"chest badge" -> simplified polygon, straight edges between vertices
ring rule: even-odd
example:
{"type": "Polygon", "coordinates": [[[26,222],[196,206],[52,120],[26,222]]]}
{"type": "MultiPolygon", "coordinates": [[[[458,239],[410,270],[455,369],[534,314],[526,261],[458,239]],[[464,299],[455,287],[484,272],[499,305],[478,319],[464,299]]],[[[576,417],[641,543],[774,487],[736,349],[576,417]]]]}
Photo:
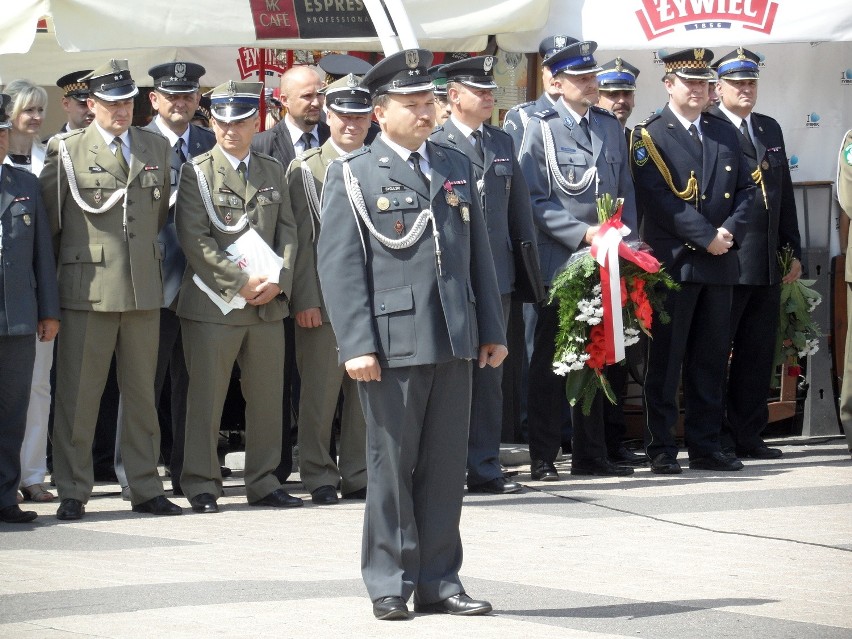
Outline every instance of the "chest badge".
{"type": "Polygon", "coordinates": [[[24,214],[23,217],[23,221],[26,226],[30,226],[32,224],[32,220],[30,215],[28,214],[24,214]]]}
{"type": "Polygon", "coordinates": [[[461,218],[464,223],[469,223],[470,221],[469,205],[466,203],[462,203],[460,210],[461,218]]]}
{"type": "Polygon", "coordinates": [[[94,193],[93,195],[93,199],[96,205],[100,204],[102,200],[102,194],[101,189],[97,189],[94,193]]]}
{"type": "Polygon", "coordinates": [[[394,225],[394,228],[396,232],[399,236],[402,236],[405,230],[404,224],[401,220],[397,220],[394,225]]]}
{"type": "Polygon", "coordinates": [[[769,165],[768,161],[764,159],[761,164],[761,166],[763,170],[767,170],[769,169],[769,165]]]}
{"type": "Polygon", "coordinates": [[[153,199],[158,201],[161,197],[161,192],[159,187],[155,187],[153,190],[153,199]]]}
{"type": "Polygon", "coordinates": [[[235,195],[229,195],[228,198],[228,202],[230,206],[235,207],[239,206],[240,202],[239,198],[235,195]]]}
{"type": "Polygon", "coordinates": [[[229,224],[232,220],[232,215],[230,211],[229,211],[225,213],[224,217],[224,221],[229,224]]]}
{"type": "Polygon", "coordinates": [[[380,211],[384,211],[388,210],[390,206],[390,202],[388,198],[383,196],[378,198],[376,205],[380,211]]]}
{"type": "Polygon", "coordinates": [[[445,193],[445,198],[448,205],[452,207],[456,207],[459,205],[460,201],[458,194],[456,194],[454,190],[453,185],[448,179],[443,185],[445,193]]]}

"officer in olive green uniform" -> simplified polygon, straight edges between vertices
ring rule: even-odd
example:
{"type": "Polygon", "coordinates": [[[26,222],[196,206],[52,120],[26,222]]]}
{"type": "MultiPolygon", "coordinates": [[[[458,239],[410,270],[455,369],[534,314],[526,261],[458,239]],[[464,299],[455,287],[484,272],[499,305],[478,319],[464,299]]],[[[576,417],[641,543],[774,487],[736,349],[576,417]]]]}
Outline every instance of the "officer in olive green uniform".
{"type": "Polygon", "coordinates": [[[219,512],[216,500],[223,492],[217,445],[221,415],[234,362],[240,365],[242,393],[246,401],[246,493],[250,504],[274,507],[302,506],[302,501],[285,493],[273,472],[280,461],[283,378],[285,346],[282,319],[287,316],[296,246],[296,230],[282,166],[271,157],[250,151],[250,143],[259,124],[258,110],[262,84],[228,82],[211,91],[212,123],[217,142],[216,147],[182,166],[175,214],[177,237],[188,262],[178,299],[177,313],[181,320],[185,359],[189,375],[184,465],[180,483],[195,513],[219,512]],[[284,261],[282,267],[251,268],[258,263],[251,252],[243,251],[240,258],[226,251],[235,241],[248,242],[254,237],[253,248],[274,253],[284,261]],[[238,306],[223,310],[216,302],[238,306]],[[234,260],[247,263],[244,271],[234,260]]]}
{"type": "Polygon", "coordinates": [[[167,219],[169,195],[169,145],[162,136],[132,126],[133,98],[138,92],[125,60],[113,60],[87,76],[91,96],[87,100],[96,118],[91,126],[50,139],[41,181],[59,258],[59,281],[64,335],[58,348],[56,410],[53,436],[55,477],[61,501],[57,514],[58,519],[80,519],[92,489],[93,475],[91,447],[101,395],[114,352],[116,356],[118,383],[127,408],[123,415],[121,445],[134,511],[161,515],[180,514],[181,509],[165,499],[157,468],[159,453],[159,430],[153,390],[159,331],[159,309],[163,302],[160,247],[156,235],[167,219]]]}
{"type": "MultiPolygon", "coordinates": [[[[849,249],[852,244],[852,232],[847,243],[845,279],[847,283],[847,332],[843,382],[840,398],[840,417],[850,451],[852,453],[852,282],[852,254],[849,249]]],[[[841,148],[838,161],[837,192],[840,205],[848,217],[852,218],[852,129],[845,134],[841,148]]]]}
{"type": "Polygon", "coordinates": [[[337,342],[323,302],[316,267],[316,249],[320,228],[320,197],[327,167],[336,157],[362,147],[370,127],[372,107],[369,91],[357,85],[361,79],[351,74],[324,88],[330,137],[321,147],[309,150],[291,163],[287,176],[291,200],[298,228],[299,249],[295,265],[291,308],[295,317],[296,360],[301,380],[298,436],[300,475],[305,488],[311,492],[313,504],[332,504],[338,501],[336,487],[339,483],[343,498],[364,498],[366,494],[366,427],[355,381],[347,375],[337,356],[337,342]],[[344,394],[338,464],[329,452],[333,420],[342,384],[344,394]]]}

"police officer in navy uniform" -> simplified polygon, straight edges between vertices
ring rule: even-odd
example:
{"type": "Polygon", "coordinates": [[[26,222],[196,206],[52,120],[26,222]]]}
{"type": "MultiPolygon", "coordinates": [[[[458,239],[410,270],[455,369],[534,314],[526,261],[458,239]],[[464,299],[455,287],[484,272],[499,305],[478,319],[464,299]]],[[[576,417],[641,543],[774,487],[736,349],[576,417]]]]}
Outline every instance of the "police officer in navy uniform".
{"type": "MultiPolygon", "coordinates": [[[[593,56],[596,42],[572,40],[544,61],[553,73],[553,83],[563,94],[553,107],[535,112],[528,123],[520,156],[520,164],[529,185],[544,282],[548,286],[578,249],[589,246],[599,227],[596,198],[605,194],[624,199],[622,218],[626,226],[635,234],[636,209],[622,126],[611,113],[594,105],[598,101],[596,73],[600,70],[593,56]]],[[[554,464],[561,443],[562,401],[565,395],[565,378],[555,374],[552,367],[558,323],[557,304],[538,307],[533,351],[530,362],[528,400],[529,439],[532,479],[550,481],[559,479],[554,464]]],[[[622,476],[632,474],[634,469],[614,464],[608,460],[604,439],[602,401],[599,393],[590,415],[584,415],[578,406],[572,409],[572,475],[622,476]]]]}
{"type": "Polygon", "coordinates": [[[781,457],[781,449],[767,447],[760,434],[768,422],[768,380],[772,376],[780,309],[780,282],[793,282],[801,275],[801,245],[795,199],[782,131],[775,119],[753,111],[758,92],[759,56],[741,46],[721,58],[715,65],[719,78],[718,86],[720,105],[710,108],[710,113],[727,119],[738,129],[740,143],[748,170],[758,183],[761,192],[754,200],[753,222],[738,241],[739,279],[733,290],[731,321],[732,352],[727,383],[727,419],[723,427],[723,445],[734,447],[736,456],[769,459],[781,457]],[[795,257],[789,274],[780,273],[777,252],[786,245],[791,246],[795,257]]]}
{"type": "Polygon", "coordinates": [[[471,615],[489,613],[492,605],[466,596],[459,577],[462,555],[459,525],[464,488],[467,429],[470,414],[471,364],[499,366],[507,354],[498,286],[472,166],[463,153],[427,140],[434,127],[433,87],[427,71],[433,54],[416,48],[388,56],[367,73],[362,83],[369,89],[382,134],[370,145],[333,161],[326,173],[318,254],[318,268],[326,306],[338,339],[339,359],[358,386],[367,425],[368,485],[362,548],[362,574],[378,620],[406,619],[409,614],[406,602],[413,593],[415,611],[471,615]]]}
{"type": "Polygon", "coordinates": [[[503,128],[512,138],[516,153],[520,153],[525,130],[530,117],[535,112],[550,108],[556,103],[561,96],[560,92],[552,83],[553,74],[550,68],[544,61],[576,39],[563,35],[555,35],[544,38],[539,44],[539,54],[543,61],[541,71],[543,92],[537,99],[519,104],[511,108],[504,117],[503,128]]]}
{"type": "Polygon", "coordinates": [[[640,72],[639,69],[620,57],[618,57],[600,66],[602,70],[597,73],[598,78],[599,98],[597,105],[612,112],[624,128],[626,139],[629,145],[632,130],[626,125],[635,105],[636,81],[640,72]]]}
{"type": "Polygon", "coordinates": [[[737,132],[726,119],[702,112],[708,100],[708,80],[715,76],[709,66],[713,52],[698,48],[679,51],[661,58],[665,65],[664,83],[670,100],[662,110],[634,128],[630,155],[640,211],[643,216],[643,238],[681,289],[667,292],[665,308],[672,320],[667,325],[655,320],[649,345],[644,388],[646,407],[646,449],[654,474],[680,474],[674,433],[678,415],[677,396],[683,370],[684,426],[691,468],[732,472],[742,468],[742,462],[722,452],[719,437],[725,410],[723,387],[730,343],[729,335],[732,289],[738,280],[739,266],[735,249],[746,235],[756,190],[741,152],[737,132]]]}
{"type": "MultiPolygon", "coordinates": [[[[456,148],[467,156],[473,166],[486,223],[501,296],[504,322],[508,323],[511,295],[516,277],[512,252],[512,239],[519,239],[535,243],[535,232],[530,205],[529,192],[516,158],[511,138],[503,130],[485,123],[490,119],[494,104],[493,92],[497,87],[493,77],[494,56],[480,56],[443,65],[442,70],[447,79],[448,97],[452,112],[448,120],[433,133],[431,140],[456,148]]],[[[499,454],[503,404],[501,384],[503,366],[496,368],[475,368],[473,372],[473,391],[467,464],[468,469],[467,482],[469,492],[503,494],[521,491],[521,484],[505,479],[500,465],[499,454]]]]}

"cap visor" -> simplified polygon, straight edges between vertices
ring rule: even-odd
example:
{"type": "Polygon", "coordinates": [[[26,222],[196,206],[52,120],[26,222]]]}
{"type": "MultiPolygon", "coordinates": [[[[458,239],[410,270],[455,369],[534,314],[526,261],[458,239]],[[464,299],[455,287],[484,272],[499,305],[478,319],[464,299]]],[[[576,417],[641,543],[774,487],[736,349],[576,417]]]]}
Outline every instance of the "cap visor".
{"type": "Polygon", "coordinates": [[[119,101],[129,99],[135,97],[139,92],[138,88],[134,84],[114,88],[106,91],[94,91],[90,93],[100,99],[106,101],[119,101]]]}
{"type": "Polygon", "coordinates": [[[211,110],[211,116],[215,119],[222,122],[228,123],[245,119],[250,117],[258,111],[257,107],[231,106],[223,105],[225,106],[214,106],[211,110]]]}

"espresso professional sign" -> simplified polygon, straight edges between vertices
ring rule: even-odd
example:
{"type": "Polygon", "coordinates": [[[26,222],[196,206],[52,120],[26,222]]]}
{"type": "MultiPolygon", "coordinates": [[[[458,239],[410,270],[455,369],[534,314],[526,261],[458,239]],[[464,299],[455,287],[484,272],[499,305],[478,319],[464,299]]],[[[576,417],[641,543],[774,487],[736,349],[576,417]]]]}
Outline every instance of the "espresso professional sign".
{"type": "Polygon", "coordinates": [[[361,0],[250,0],[257,40],[278,39],[290,39],[376,37],[376,32],[366,8],[361,0]]]}

